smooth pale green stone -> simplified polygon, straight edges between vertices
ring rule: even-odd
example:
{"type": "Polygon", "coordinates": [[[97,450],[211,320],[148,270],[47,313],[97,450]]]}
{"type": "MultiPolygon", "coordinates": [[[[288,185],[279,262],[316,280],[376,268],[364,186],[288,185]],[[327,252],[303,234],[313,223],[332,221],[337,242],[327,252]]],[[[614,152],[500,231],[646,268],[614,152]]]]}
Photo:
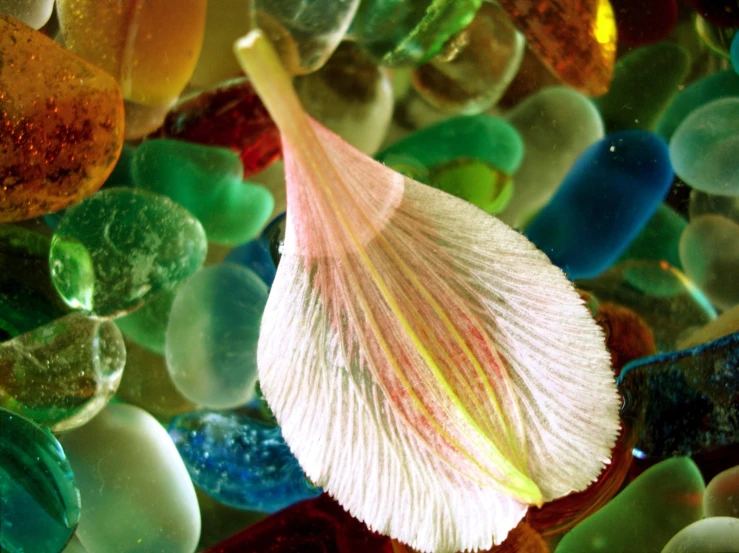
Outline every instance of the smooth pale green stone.
{"type": "Polygon", "coordinates": [[[137,310],[130,314],[115,320],[116,324],[125,335],[137,343],[156,353],[164,355],[166,329],[173,300],[177,290],[172,290],[159,294],[137,310]]]}
{"type": "Polygon", "coordinates": [[[256,350],[262,313],[266,304],[268,288],[256,274],[240,265],[226,263],[205,268],[186,281],[178,291],[173,304],[166,333],[166,355],[167,367],[173,382],[182,395],[194,403],[210,408],[219,409],[240,407],[252,398],[257,377],[256,350]]]}
{"type": "Polygon", "coordinates": [[[49,251],[51,242],[50,237],[13,225],[0,225],[0,341],[21,335],[64,315],[69,311],[58,295],[49,277],[49,251]]]}
{"type": "Polygon", "coordinates": [[[681,530],[671,539],[661,553],[739,553],[739,519],[730,517],[711,517],[694,523],[681,530]]]}
{"type": "Polygon", "coordinates": [[[510,200],[514,189],[513,182],[511,178],[481,162],[472,160],[452,164],[436,168],[431,174],[429,180],[429,185],[465,200],[493,215],[502,211],[510,200]]]}
{"type": "Polygon", "coordinates": [[[107,407],[87,425],[63,435],[60,440],[76,476],[82,499],[83,511],[77,533],[78,539],[88,551],[96,553],[192,553],[196,550],[201,528],[201,519],[194,487],[174,444],[161,424],[144,410],[130,405],[116,404],[107,407]]]}
{"type": "Polygon", "coordinates": [[[0,0],[0,14],[6,14],[18,19],[27,25],[37,30],[41,28],[48,22],[53,10],[54,4],[54,0],[0,0]]]}
{"type": "Polygon", "coordinates": [[[644,228],[637,236],[618,260],[619,263],[631,259],[644,259],[663,260],[678,268],[682,268],[679,253],[679,243],[682,233],[689,223],[685,219],[666,204],[662,204],[655,213],[644,228]]]}
{"type": "Polygon", "coordinates": [[[102,410],[118,388],[125,364],[126,352],[122,337],[114,323],[89,317],[81,313],[73,313],[0,345],[0,405],[56,432],[66,431],[84,424],[102,410]]]}
{"type": "Polygon", "coordinates": [[[428,182],[429,172],[438,166],[466,160],[476,160],[484,163],[509,175],[514,173],[520,165],[524,154],[522,140],[515,128],[502,119],[485,115],[454,117],[416,132],[378,153],[376,159],[388,166],[424,183],[428,182]]]}
{"type": "Polygon", "coordinates": [[[693,188],[712,194],[735,196],[739,195],[739,132],[739,97],[716,100],[696,110],[684,120],[675,132],[669,144],[671,162],[676,174],[693,188]]]}
{"type": "Polygon", "coordinates": [[[52,240],[50,259],[52,282],[69,306],[92,312],[98,316],[115,317],[132,311],[159,293],[172,289],[203,265],[207,249],[205,233],[200,223],[185,209],[168,198],[148,191],[123,188],[114,188],[101,191],[70,209],[60,223],[52,240]]]}
{"type": "Polygon", "coordinates": [[[711,214],[720,215],[739,224],[739,196],[722,196],[709,194],[693,189],[690,194],[689,215],[691,220],[698,218],[702,215],[711,214]]]}
{"type": "Polygon", "coordinates": [[[80,519],[80,495],[73,472],[59,443],[50,432],[17,415],[0,408],[0,549],[4,553],[59,553],[69,541],[80,519]]]}
{"type": "Polygon", "coordinates": [[[648,469],[632,482],[603,508],[580,523],[562,538],[554,553],[660,553],[671,537],[683,528],[703,517],[702,497],[705,487],[700,471],[693,461],[685,456],[665,460],[648,469]]]}
{"type": "Polygon", "coordinates": [[[508,206],[499,216],[507,224],[520,228],[550,200],[576,160],[586,149],[604,136],[604,128],[600,114],[588,97],[569,88],[559,86],[546,88],[527,98],[506,115],[507,120],[516,128],[523,140],[525,151],[521,166],[513,175],[515,186],[514,194],[508,206]]]}
{"type": "Polygon", "coordinates": [[[692,221],[683,233],[680,243],[680,256],[686,274],[707,296],[715,305],[722,309],[727,309],[739,303],[739,263],[739,224],[718,215],[704,215],[692,221]]]}
{"type": "Polygon", "coordinates": [[[353,20],[349,33],[351,39],[355,40],[384,66],[401,66],[418,65],[428,60],[441,50],[446,41],[470,24],[483,0],[363,0],[353,20]]]}
{"type": "Polygon", "coordinates": [[[739,75],[731,70],[724,70],[711,75],[693,83],[675,96],[658,123],[655,132],[669,142],[676,129],[688,115],[697,109],[715,100],[726,97],[739,96],[739,75]]]}
{"type": "Polygon", "coordinates": [[[608,93],[594,101],[601,113],[607,133],[627,129],[637,129],[652,130],[674,96],[678,93],[690,67],[690,59],[686,50],[678,45],[665,42],[637,49],[620,59],[615,66],[613,79],[608,93]]]}
{"type": "Polygon", "coordinates": [[[704,509],[707,517],[713,517],[722,516],[739,518],[739,465],[721,472],[717,475],[709,482],[704,495],[704,509]]]}
{"type": "Polygon", "coordinates": [[[237,154],[225,148],[213,147],[173,140],[157,139],[145,141],[136,151],[132,165],[133,178],[137,188],[147,189],[170,198],[190,211],[202,224],[209,241],[227,245],[237,245],[254,238],[268,220],[274,206],[274,201],[270,192],[264,187],[242,181],[243,166],[237,154]]]}

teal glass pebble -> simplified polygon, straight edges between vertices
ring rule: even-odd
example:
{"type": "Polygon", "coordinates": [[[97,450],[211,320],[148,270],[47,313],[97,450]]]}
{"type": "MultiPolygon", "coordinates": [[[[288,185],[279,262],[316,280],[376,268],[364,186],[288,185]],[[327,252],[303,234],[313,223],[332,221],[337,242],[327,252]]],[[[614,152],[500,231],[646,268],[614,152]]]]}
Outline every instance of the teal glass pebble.
{"type": "Polygon", "coordinates": [[[731,70],[724,70],[706,77],[691,84],[676,95],[657,124],[655,132],[668,142],[682,121],[695,110],[715,100],[726,97],[739,96],[739,75],[731,70]]]}
{"type": "Polygon", "coordinates": [[[71,538],[80,518],[80,496],[72,470],[59,443],[50,432],[42,429],[25,418],[0,408],[0,550],[4,553],[60,553],[71,538]]]}
{"type": "Polygon", "coordinates": [[[210,242],[227,245],[238,245],[256,236],[268,219],[274,207],[274,201],[270,192],[264,187],[243,181],[243,167],[239,156],[229,149],[164,139],[147,140],[136,150],[132,163],[132,174],[136,187],[167,196],[187,209],[201,222],[210,242]]]}
{"type": "Polygon", "coordinates": [[[718,99],[694,111],[683,121],[675,132],[670,142],[670,159],[676,174],[692,187],[707,193],[728,196],[739,196],[739,127],[739,97],[718,99]]]}
{"type": "Polygon", "coordinates": [[[52,281],[67,305],[105,317],[115,317],[131,312],[159,293],[173,289],[183,280],[192,274],[203,264],[207,249],[205,233],[200,223],[184,208],[164,196],[147,191],[124,188],[113,188],[101,191],[68,210],[53,236],[50,255],[52,281]]]}
{"type": "Polygon", "coordinates": [[[731,44],[730,53],[732,65],[735,71],[739,74],[739,33],[736,33],[733,39],[731,44]]]}
{"type": "Polygon", "coordinates": [[[168,290],[157,295],[141,307],[129,314],[114,320],[118,327],[124,335],[140,345],[160,355],[164,354],[166,329],[173,300],[177,290],[168,290]]]}

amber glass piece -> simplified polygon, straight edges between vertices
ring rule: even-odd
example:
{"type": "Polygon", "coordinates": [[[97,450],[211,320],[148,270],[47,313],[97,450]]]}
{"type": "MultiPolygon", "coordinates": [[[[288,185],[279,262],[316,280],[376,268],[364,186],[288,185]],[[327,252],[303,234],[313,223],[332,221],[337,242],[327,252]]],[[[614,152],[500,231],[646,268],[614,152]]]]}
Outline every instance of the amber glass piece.
{"type": "Polygon", "coordinates": [[[94,193],[103,183],[113,168],[122,148],[123,130],[123,104],[120,88],[110,76],[70,53],[46,36],[7,16],[0,14],[0,223],[34,218],[66,207],[94,193]]]}
{"type": "Polygon", "coordinates": [[[603,329],[606,337],[606,346],[610,353],[615,376],[618,377],[623,366],[636,359],[653,355],[657,352],[653,333],[645,321],[634,311],[625,307],[610,302],[601,302],[594,318],[603,329]]]}
{"type": "Polygon", "coordinates": [[[613,10],[608,0],[500,0],[500,4],[527,38],[529,44],[545,64],[568,84],[592,96],[598,96],[607,92],[612,75],[616,51],[616,29],[613,10]]]}
{"type": "Polygon", "coordinates": [[[206,0],[58,0],[57,5],[59,20],[66,45],[72,51],[105,70],[119,80],[125,99],[148,105],[163,105],[176,98],[184,88],[193,72],[202,44],[205,25],[206,0]]]}

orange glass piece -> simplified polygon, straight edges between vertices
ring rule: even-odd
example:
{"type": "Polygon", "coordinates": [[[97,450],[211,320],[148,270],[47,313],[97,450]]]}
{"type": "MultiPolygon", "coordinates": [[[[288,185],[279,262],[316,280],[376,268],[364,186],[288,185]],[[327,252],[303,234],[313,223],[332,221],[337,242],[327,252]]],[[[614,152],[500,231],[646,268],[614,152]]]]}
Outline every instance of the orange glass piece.
{"type": "Polygon", "coordinates": [[[595,317],[596,322],[602,327],[606,336],[606,345],[611,357],[614,374],[618,378],[623,367],[628,363],[636,359],[653,355],[657,353],[654,336],[649,326],[637,313],[630,309],[610,302],[601,302],[595,317]]]}
{"type": "Polygon", "coordinates": [[[0,82],[10,86],[0,86],[0,223],[29,219],[65,208],[94,193],[103,183],[115,165],[122,147],[124,125],[123,102],[119,86],[112,77],[69,52],[45,35],[8,16],[0,15],[0,82]]]}
{"type": "Polygon", "coordinates": [[[69,49],[115,76],[120,82],[125,99],[147,105],[162,105],[171,102],[181,93],[192,75],[202,46],[205,24],[206,0],[58,0],[57,5],[60,25],[66,44],[69,49]]]}
{"type": "Polygon", "coordinates": [[[546,65],[566,83],[591,96],[600,96],[607,92],[612,76],[616,51],[616,28],[613,10],[608,0],[500,0],[500,4],[527,38],[528,43],[546,65]]]}

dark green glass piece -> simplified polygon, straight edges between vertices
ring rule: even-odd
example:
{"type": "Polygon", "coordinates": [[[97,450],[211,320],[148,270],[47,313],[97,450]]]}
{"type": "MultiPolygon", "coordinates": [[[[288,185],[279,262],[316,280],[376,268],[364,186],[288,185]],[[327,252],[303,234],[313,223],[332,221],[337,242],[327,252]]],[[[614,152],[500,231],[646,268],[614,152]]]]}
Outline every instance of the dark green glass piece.
{"type": "Polygon", "coordinates": [[[131,314],[118,318],[115,322],[124,334],[138,344],[160,355],[164,354],[166,328],[176,290],[171,290],[159,294],[131,314]]]}
{"type": "Polygon", "coordinates": [[[680,237],[689,223],[685,219],[666,204],[662,204],[655,213],[644,228],[629,246],[619,259],[618,263],[633,259],[650,259],[660,261],[667,261],[670,265],[682,269],[679,252],[680,237]]]}
{"type": "Polygon", "coordinates": [[[0,550],[4,553],[60,553],[70,539],[79,521],[80,513],[80,497],[73,473],[61,446],[51,433],[42,429],[19,415],[0,408],[0,550]]]}

